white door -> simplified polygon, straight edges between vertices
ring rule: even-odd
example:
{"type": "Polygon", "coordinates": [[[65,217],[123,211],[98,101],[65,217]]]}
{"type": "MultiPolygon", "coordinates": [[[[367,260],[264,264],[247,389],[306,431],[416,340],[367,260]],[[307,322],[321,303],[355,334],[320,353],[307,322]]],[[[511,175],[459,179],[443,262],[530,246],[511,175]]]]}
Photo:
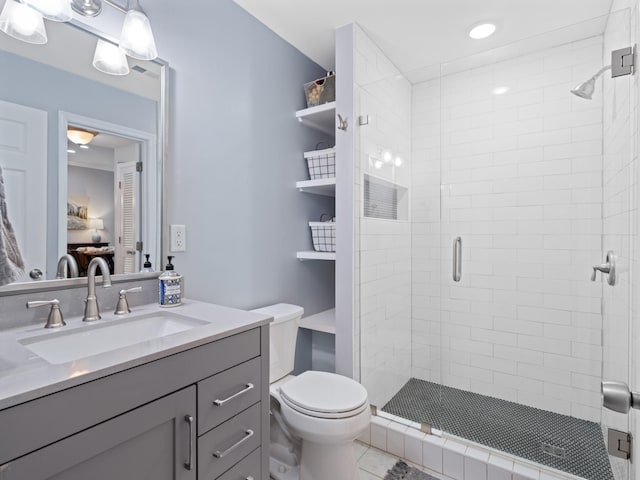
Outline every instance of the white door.
{"type": "Polygon", "coordinates": [[[118,163],[116,169],[116,202],[115,217],[116,231],[115,254],[115,273],[135,273],[138,269],[137,253],[136,249],[139,201],[139,175],[136,169],[136,162],[129,162],[125,163],[118,163]]]}
{"type": "Polygon", "coordinates": [[[0,165],[3,171],[8,217],[14,228],[18,245],[25,263],[26,278],[19,280],[30,280],[29,273],[37,269],[44,273],[42,278],[46,278],[46,245],[47,217],[46,186],[47,164],[47,112],[7,102],[0,101],[0,165]]]}

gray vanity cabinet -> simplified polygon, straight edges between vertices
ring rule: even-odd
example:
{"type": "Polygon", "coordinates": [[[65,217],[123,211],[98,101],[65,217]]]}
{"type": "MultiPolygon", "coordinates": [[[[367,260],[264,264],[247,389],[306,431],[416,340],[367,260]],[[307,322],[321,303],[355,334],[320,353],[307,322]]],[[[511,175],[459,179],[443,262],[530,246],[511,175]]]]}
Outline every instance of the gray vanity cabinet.
{"type": "Polygon", "coordinates": [[[196,387],[192,386],[184,389],[48,446],[8,464],[0,473],[0,478],[8,480],[112,480],[116,479],[147,480],[196,480],[195,426],[192,420],[190,425],[187,419],[195,419],[196,387]]]}
{"type": "Polygon", "coordinates": [[[0,480],[259,480],[268,478],[269,413],[268,409],[269,335],[268,324],[204,344],[48,395],[0,411],[0,480]]]}

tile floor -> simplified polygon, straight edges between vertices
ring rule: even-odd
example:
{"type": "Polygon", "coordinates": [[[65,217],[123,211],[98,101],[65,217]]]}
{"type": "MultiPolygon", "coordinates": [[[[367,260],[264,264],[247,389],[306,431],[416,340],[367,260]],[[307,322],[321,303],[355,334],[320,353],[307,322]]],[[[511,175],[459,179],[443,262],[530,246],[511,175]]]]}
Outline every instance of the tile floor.
{"type": "MultiPolygon", "coordinates": [[[[604,480],[614,480],[600,424],[543,410],[418,379],[410,379],[384,407],[382,411],[416,422],[426,422],[435,428],[488,447],[582,478],[604,480]],[[548,453],[555,449],[559,454],[548,453]]],[[[407,455],[389,447],[389,442],[396,432],[387,431],[387,451],[394,454],[407,455]]]]}
{"type": "MultiPolygon", "coordinates": [[[[383,479],[389,469],[397,462],[399,458],[390,454],[356,441],[355,444],[356,456],[358,460],[359,474],[359,480],[378,480],[383,479]]],[[[410,465],[433,476],[434,478],[446,480],[446,478],[420,466],[407,462],[410,465]]]]}

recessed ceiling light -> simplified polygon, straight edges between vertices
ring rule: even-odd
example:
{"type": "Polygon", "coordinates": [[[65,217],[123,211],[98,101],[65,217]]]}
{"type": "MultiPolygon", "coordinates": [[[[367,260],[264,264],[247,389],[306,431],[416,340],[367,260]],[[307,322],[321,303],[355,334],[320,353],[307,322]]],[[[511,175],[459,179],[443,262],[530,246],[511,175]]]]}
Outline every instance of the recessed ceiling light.
{"type": "Polygon", "coordinates": [[[491,23],[483,23],[473,27],[469,32],[469,36],[474,39],[481,39],[486,38],[492,35],[496,30],[496,25],[491,23]]]}
{"type": "Polygon", "coordinates": [[[493,89],[492,92],[495,95],[501,95],[506,93],[509,91],[509,87],[505,86],[501,86],[493,89]]]}

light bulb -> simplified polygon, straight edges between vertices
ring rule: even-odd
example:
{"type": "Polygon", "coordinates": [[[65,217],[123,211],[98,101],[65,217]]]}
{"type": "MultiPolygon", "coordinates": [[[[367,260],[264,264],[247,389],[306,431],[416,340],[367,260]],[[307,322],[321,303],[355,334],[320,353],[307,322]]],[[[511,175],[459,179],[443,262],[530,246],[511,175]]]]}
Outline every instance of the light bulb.
{"type": "Polygon", "coordinates": [[[388,151],[384,151],[383,156],[383,160],[386,164],[387,163],[391,162],[392,158],[392,156],[391,152],[387,150],[388,151]]]}
{"type": "Polygon", "coordinates": [[[53,21],[64,22],[70,21],[72,18],[71,4],[69,0],[21,0],[22,3],[27,5],[36,10],[46,18],[53,21]]]}
{"type": "Polygon", "coordinates": [[[375,160],[374,166],[376,169],[380,169],[382,166],[382,162],[378,160],[376,162],[375,160]]]}
{"type": "Polygon", "coordinates": [[[403,163],[403,161],[401,157],[397,156],[394,161],[394,165],[397,167],[400,167],[403,163]]]}
{"type": "Polygon", "coordinates": [[[43,44],[47,42],[47,36],[42,15],[37,11],[26,5],[19,3],[14,0],[7,0],[0,16],[0,30],[17,39],[28,43],[39,44],[43,44]]]}

